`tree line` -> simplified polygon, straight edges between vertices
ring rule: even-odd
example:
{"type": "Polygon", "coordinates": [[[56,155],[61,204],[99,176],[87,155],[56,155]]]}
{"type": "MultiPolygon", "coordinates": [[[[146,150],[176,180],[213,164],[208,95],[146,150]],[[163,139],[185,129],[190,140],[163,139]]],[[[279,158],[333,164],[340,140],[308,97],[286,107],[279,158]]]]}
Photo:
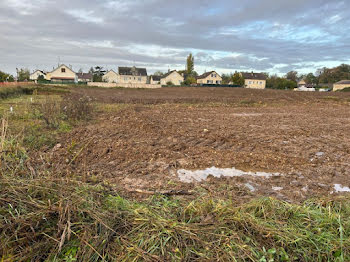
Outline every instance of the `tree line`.
{"type": "MultiPolygon", "coordinates": [[[[18,77],[18,81],[29,81],[30,79],[30,73],[29,69],[22,68],[20,69],[19,69],[17,73],[18,77]]],[[[0,82],[13,82],[15,81],[15,77],[13,75],[6,73],[2,71],[0,71],[0,82]]]]}

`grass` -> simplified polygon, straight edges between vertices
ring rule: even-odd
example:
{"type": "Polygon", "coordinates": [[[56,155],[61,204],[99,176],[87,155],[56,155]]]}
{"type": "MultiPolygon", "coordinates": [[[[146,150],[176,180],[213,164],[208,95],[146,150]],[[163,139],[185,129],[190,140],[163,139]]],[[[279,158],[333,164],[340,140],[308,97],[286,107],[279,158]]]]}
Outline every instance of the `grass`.
{"type": "MultiPolygon", "coordinates": [[[[120,196],[114,186],[90,179],[88,183],[82,178],[73,174],[65,177],[60,177],[39,161],[31,158],[31,152],[53,145],[58,134],[69,131],[77,120],[71,122],[69,117],[59,118],[59,126],[49,127],[36,111],[31,109],[32,96],[23,96],[0,102],[0,113],[3,117],[0,136],[0,261],[350,261],[350,199],[344,197],[309,200],[300,204],[292,204],[272,198],[259,198],[240,206],[229,200],[215,199],[203,191],[197,199],[192,200],[180,197],[168,197],[158,194],[142,202],[120,196]],[[7,108],[10,104],[15,106],[15,112],[10,115],[7,108]]],[[[124,106],[98,105],[97,110],[118,111],[124,106]]],[[[34,102],[39,104],[47,102],[45,96],[34,96],[34,102]]],[[[77,145],[71,144],[72,153],[77,145]]],[[[89,111],[82,107],[83,112],[89,111]]]]}
{"type": "Polygon", "coordinates": [[[34,90],[34,87],[26,87],[18,86],[16,87],[0,87],[0,99],[5,99],[11,97],[20,95],[25,94],[32,94],[34,90]]]}
{"type": "Polygon", "coordinates": [[[3,174],[0,181],[1,192],[0,197],[0,215],[3,222],[0,227],[0,255],[3,260],[20,261],[32,260],[41,261],[73,261],[77,259],[81,261],[348,261],[350,257],[350,234],[349,229],[350,201],[346,199],[309,201],[301,205],[295,205],[270,198],[258,199],[242,206],[235,206],[232,202],[213,199],[207,196],[191,201],[181,201],[180,199],[161,196],[155,196],[144,202],[137,202],[123,198],[109,187],[102,184],[90,185],[74,179],[58,178],[52,175],[33,177],[26,175],[20,177],[3,174]]]}

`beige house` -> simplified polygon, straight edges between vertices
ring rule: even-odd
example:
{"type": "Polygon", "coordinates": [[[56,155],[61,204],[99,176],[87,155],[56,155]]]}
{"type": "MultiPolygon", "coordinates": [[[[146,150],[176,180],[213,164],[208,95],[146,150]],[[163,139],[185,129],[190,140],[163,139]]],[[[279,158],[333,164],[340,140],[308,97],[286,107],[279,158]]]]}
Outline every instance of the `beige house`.
{"type": "Polygon", "coordinates": [[[266,87],[266,75],[262,73],[256,73],[252,72],[250,73],[241,73],[242,77],[244,78],[245,84],[244,83],[245,88],[261,89],[265,89],[266,87]]]}
{"type": "Polygon", "coordinates": [[[297,83],[298,88],[302,87],[306,87],[307,84],[305,80],[303,79],[301,80],[297,83]]]}
{"type": "Polygon", "coordinates": [[[350,88],[350,80],[344,80],[340,81],[334,84],[333,87],[333,91],[336,91],[341,90],[346,88],[350,88]]]}
{"type": "Polygon", "coordinates": [[[120,77],[118,73],[117,73],[113,70],[108,71],[105,75],[104,74],[102,78],[103,82],[114,83],[118,83],[119,81],[119,77],[120,77]]]}
{"type": "Polygon", "coordinates": [[[173,70],[164,75],[160,77],[160,84],[163,85],[168,85],[166,84],[171,83],[176,86],[180,86],[184,81],[184,77],[179,73],[175,70],[173,70]]]}
{"type": "Polygon", "coordinates": [[[38,81],[39,76],[43,76],[45,80],[46,78],[46,74],[45,72],[40,70],[38,70],[34,71],[31,75],[30,73],[30,80],[36,81],[37,79],[38,81]]]}
{"type": "Polygon", "coordinates": [[[217,72],[213,71],[209,71],[211,72],[207,72],[197,77],[197,84],[205,84],[216,85],[220,85],[222,83],[222,79],[220,75],[217,72]]]}
{"type": "Polygon", "coordinates": [[[51,72],[48,72],[46,75],[46,80],[50,80],[51,82],[64,83],[77,83],[78,81],[78,79],[76,73],[70,68],[63,64],[59,66],[51,72]]]}
{"type": "Polygon", "coordinates": [[[119,79],[118,83],[122,83],[139,84],[147,84],[147,72],[146,68],[126,67],[119,67],[118,70],[119,79]]]}

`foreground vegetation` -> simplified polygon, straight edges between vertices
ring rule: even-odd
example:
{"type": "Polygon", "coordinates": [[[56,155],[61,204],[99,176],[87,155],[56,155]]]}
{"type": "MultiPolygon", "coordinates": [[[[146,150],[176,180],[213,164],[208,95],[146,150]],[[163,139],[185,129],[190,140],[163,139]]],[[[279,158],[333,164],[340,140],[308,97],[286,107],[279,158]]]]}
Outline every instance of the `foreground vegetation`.
{"type": "Polygon", "coordinates": [[[54,147],[57,136],[90,119],[94,106],[89,98],[67,96],[63,99],[56,95],[40,95],[22,97],[3,101],[0,106],[1,120],[0,161],[0,257],[2,261],[216,261],[350,261],[350,199],[344,198],[310,200],[301,204],[291,204],[271,198],[257,199],[245,204],[238,204],[230,200],[222,199],[213,199],[209,194],[197,189],[197,199],[156,195],[144,201],[134,201],[120,195],[113,185],[72,174],[65,177],[59,177],[48,168],[42,168],[39,161],[32,160],[32,156],[40,147],[54,147]],[[8,107],[11,103],[18,105],[14,113],[8,114],[8,107]]]}

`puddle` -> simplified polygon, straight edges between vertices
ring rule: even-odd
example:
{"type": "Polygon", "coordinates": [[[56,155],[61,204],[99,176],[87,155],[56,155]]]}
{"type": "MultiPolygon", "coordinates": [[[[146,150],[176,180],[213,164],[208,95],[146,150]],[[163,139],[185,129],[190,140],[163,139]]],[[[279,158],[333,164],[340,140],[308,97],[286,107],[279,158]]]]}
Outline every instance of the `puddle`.
{"type": "Polygon", "coordinates": [[[338,184],[334,184],[334,188],[336,193],[343,192],[350,192],[350,188],[348,187],[343,187],[342,185],[338,184]]]}
{"type": "Polygon", "coordinates": [[[248,176],[257,177],[268,178],[276,176],[281,176],[281,174],[279,173],[254,172],[247,172],[233,168],[220,168],[213,167],[202,170],[196,170],[194,171],[182,169],[177,171],[178,176],[180,180],[181,181],[187,183],[195,182],[195,181],[199,182],[203,181],[207,179],[209,175],[211,175],[218,178],[223,177],[237,177],[248,176]]]}
{"type": "Polygon", "coordinates": [[[273,187],[271,188],[275,191],[279,191],[283,190],[283,187],[273,187]]]}
{"type": "Polygon", "coordinates": [[[245,186],[252,192],[256,191],[255,187],[248,183],[246,183],[245,186]]]}

